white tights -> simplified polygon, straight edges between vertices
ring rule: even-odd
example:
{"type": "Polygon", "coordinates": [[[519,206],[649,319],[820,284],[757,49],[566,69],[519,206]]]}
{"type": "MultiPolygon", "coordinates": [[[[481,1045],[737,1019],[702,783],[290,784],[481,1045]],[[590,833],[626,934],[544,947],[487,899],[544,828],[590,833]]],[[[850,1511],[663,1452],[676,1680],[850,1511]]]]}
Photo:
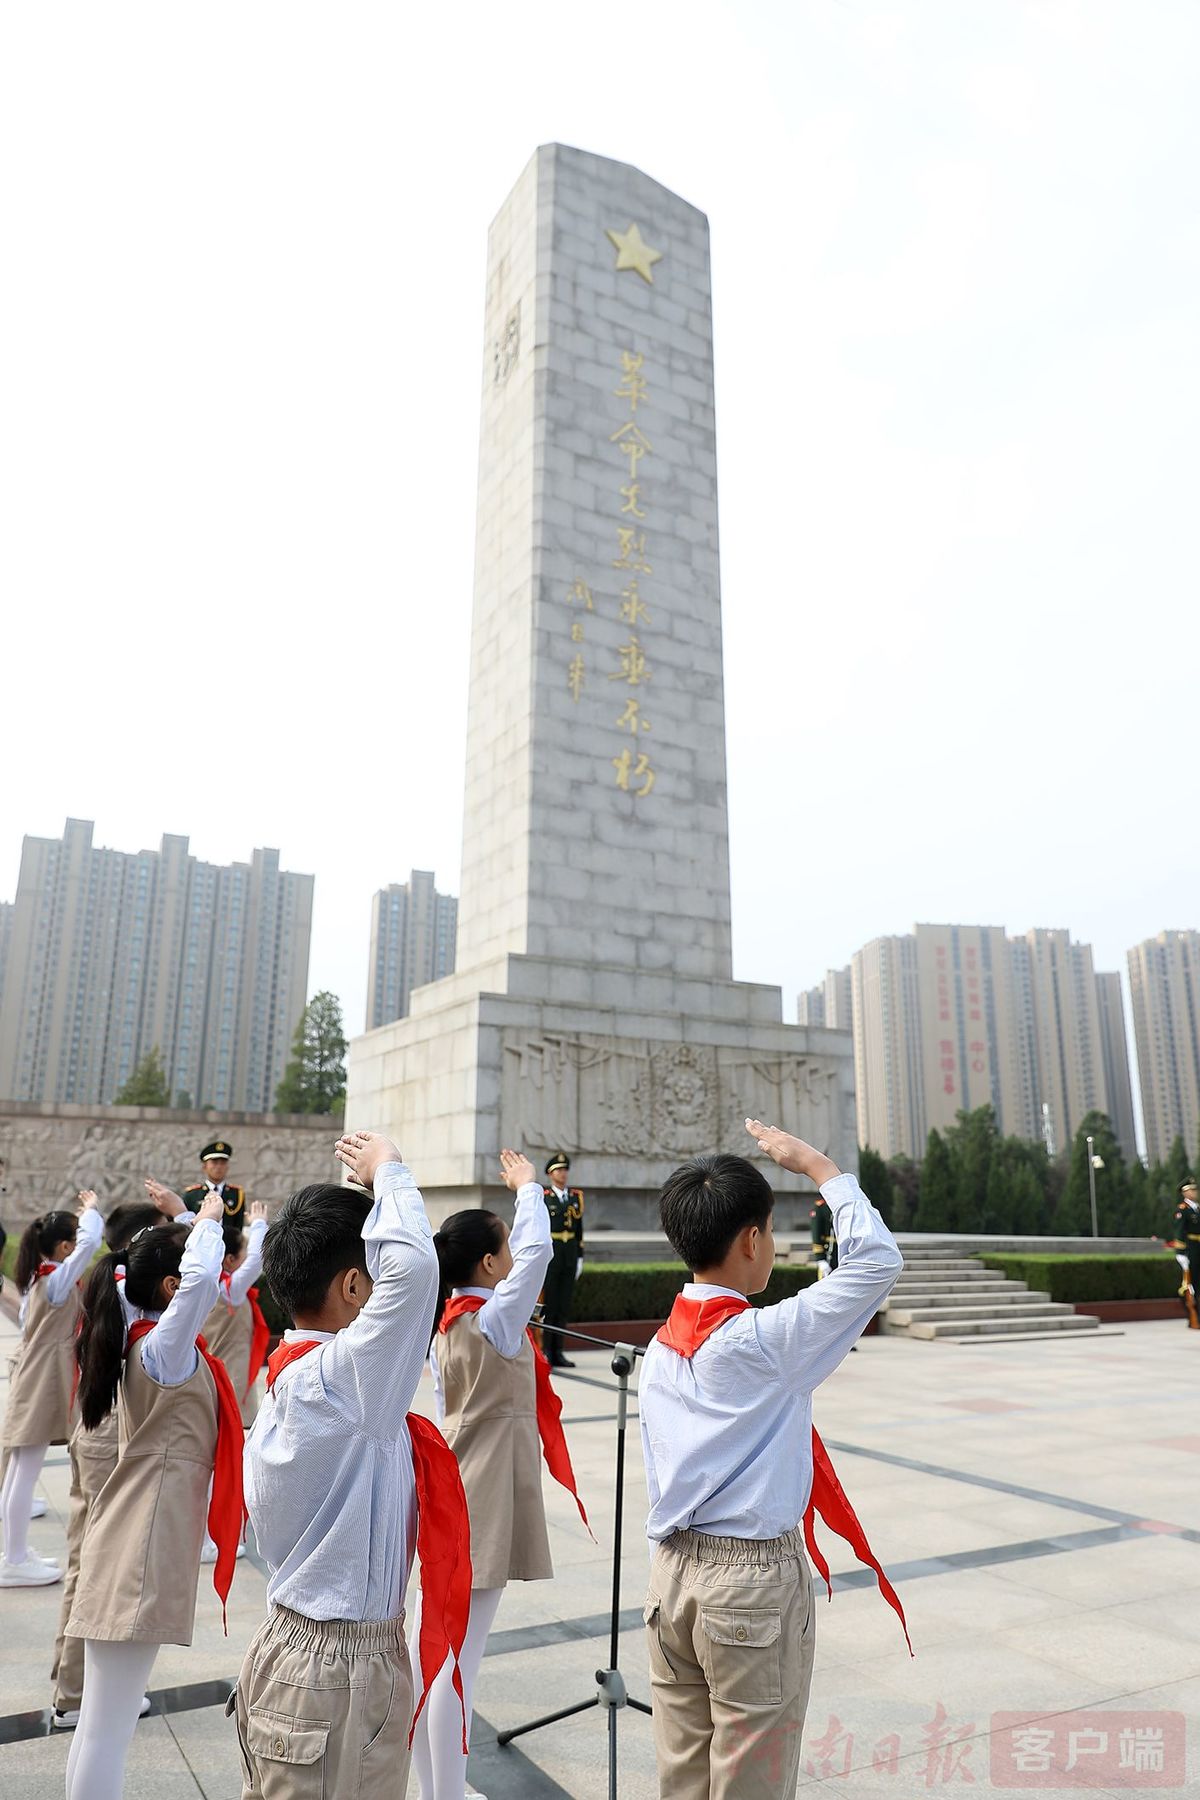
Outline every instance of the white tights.
{"type": "MultiPolygon", "coordinates": [[[[418,1779],[420,1800],[465,1800],[466,1760],[462,1754],[462,1720],[458,1697],[452,1685],[452,1660],[448,1657],[432,1686],[425,1708],[417,1724],[412,1761],[418,1779]]],[[[504,1589],[472,1589],[469,1621],[460,1661],[469,1742],[475,1683],[488,1637],[504,1589]]],[[[419,1619],[409,1647],[416,1687],[415,1705],[420,1698],[419,1619]]]]}
{"type": "Polygon", "coordinates": [[[125,1774],[125,1763],[159,1645],[139,1642],[87,1641],[84,1646],[84,1681],[81,1714],[68,1757],[65,1800],[121,1800],[125,1774]]]}
{"type": "Polygon", "coordinates": [[[24,1563],[28,1554],[28,1534],[35,1488],[49,1444],[19,1446],[10,1449],[8,1466],[0,1496],[0,1510],[4,1531],[4,1558],[12,1564],[24,1563]]]}

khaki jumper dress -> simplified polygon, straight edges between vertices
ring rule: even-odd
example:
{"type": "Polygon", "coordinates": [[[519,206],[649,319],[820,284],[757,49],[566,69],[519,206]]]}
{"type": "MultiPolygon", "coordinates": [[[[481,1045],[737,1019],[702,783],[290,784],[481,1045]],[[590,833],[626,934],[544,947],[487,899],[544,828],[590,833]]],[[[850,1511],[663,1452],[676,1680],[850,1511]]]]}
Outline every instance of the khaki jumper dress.
{"type": "Polygon", "coordinates": [[[500,1588],[511,1580],[539,1580],[553,1577],[541,1482],[542,1454],[537,1422],[534,1355],[527,1338],[516,1358],[504,1358],[481,1333],[478,1312],[461,1316],[435,1340],[445,1406],[443,1433],[458,1461],[470,1517],[473,1588],[500,1588]]]}

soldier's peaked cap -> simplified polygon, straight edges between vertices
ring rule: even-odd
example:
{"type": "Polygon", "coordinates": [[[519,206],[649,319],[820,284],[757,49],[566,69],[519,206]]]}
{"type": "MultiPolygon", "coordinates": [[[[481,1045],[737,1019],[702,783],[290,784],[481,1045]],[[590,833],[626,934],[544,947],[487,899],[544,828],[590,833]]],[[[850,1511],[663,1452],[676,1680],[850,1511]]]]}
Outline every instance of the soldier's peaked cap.
{"type": "Polygon", "coordinates": [[[217,1140],[206,1145],[200,1152],[200,1160],[204,1161],[213,1158],[230,1158],[232,1154],[231,1146],[225,1140],[217,1140]]]}
{"type": "Polygon", "coordinates": [[[548,1175],[559,1168],[569,1170],[570,1164],[569,1156],[565,1152],[559,1151],[553,1151],[545,1166],[545,1171],[548,1175]]]}
{"type": "Polygon", "coordinates": [[[1190,1175],[1182,1182],[1179,1190],[1181,1194],[1185,1193],[1188,1189],[1195,1189],[1197,1186],[1196,1176],[1190,1175]]]}

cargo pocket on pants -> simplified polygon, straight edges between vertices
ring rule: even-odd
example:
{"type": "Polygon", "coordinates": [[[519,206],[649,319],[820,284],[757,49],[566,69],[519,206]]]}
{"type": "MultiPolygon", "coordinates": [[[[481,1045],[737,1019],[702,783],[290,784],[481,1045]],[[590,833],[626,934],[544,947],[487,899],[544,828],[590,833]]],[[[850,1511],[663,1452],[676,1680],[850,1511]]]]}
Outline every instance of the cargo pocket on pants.
{"type": "Polygon", "coordinates": [[[246,1747],[253,1765],[256,1786],[266,1800],[325,1800],[325,1758],[331,1722],[296,1718],[259,1708],[251,1708],[246,1725],[246,1747]]]}
{"type": "Polygon", "coordinates": [[[781,1616],[779,1610],[707,1608],[702,1610],[705,1670],[713,1698],[736,1706],[778,1706],[782,1703],[781,1616]]]}
{"type": "Polygon", "coordinates": [[[643,1618],[646,1627],[651,1680],[674,1682],[677,1677],[677,1672],[666,1652],[661,1639],[661,1602],[655,1595],[649,1594],[644,1607],[643,1618]]]}
{"type": "Polygon", "coordinates": [[[252,1790],[254,1786],[254,1774],[237,1711],[238,1690],[235,1684],[228,1697],[224,1711],[226,1718],[233,1718],[237,1736],[240,1759],[242,1764],[244,1785],[252,1790]]]}

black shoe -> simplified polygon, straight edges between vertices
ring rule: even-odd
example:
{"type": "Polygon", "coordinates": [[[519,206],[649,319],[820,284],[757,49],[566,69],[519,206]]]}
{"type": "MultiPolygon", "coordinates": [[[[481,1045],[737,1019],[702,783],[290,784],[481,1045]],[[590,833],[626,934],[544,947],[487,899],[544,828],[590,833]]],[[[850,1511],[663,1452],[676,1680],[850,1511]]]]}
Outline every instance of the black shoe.
{"type": "Polygon", "coordinates": [[[576,1366],[573,1361],[563,1356],[559,1360],[555,1366],[566,1369],[572,1369],[576,1366]]]}

